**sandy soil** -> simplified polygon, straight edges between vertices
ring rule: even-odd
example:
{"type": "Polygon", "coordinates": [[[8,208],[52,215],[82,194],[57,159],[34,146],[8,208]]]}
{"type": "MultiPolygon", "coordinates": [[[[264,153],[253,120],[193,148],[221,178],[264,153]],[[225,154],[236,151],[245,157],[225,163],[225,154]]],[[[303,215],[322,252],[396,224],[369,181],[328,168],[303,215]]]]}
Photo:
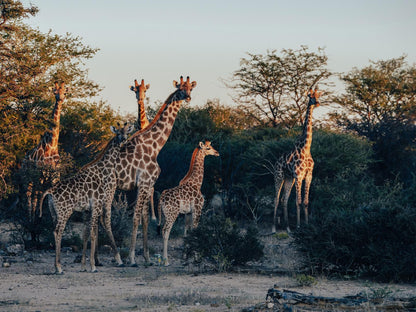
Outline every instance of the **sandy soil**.
{"type": "MultiPolygon", "coordinates": [[[[267,290],[274,286],[317,296],[339,297],[361,293],[372,294],[378,290],[386,290],[393,295],[400,297],[416,297],[416,285],[377,284],[365,281],[343,281],[318,278],[315,285],[308,287],[301,287],[296,280],[297,256],[290,244],[290,240],[279,241],[271,236],[264,238],[266,256],[261,262],[253,264],[238,273],[208,273],[203,269],[184,265],[181,259],[182,238],[172,239],[170,253],[171,265],[167,267],[159,266],[156,260],[154,265],[145,267],[142,256],[137,256],[139,267],[115,267],[111,254],[101,251],[101,259],[103,264],[98,273],[80,272],[81,264],[73,262],[79,254],[68,250],[63,252],[63,263],[64,275],[54,275],[54,251],[34,252],[16,256],[4,255],[0,258],[11,266],[0,268],[0,311],[123,311],[191,311],[195,312],[210,311],[264,311],[253,306],[265,307],[267,290]]],[[[150,242],[152,249],[161,253],[161,239],[153,238],[150,242]]],[[[376,311],[372,308],[365,307],[362,311],[376,311]]],[[[278,311],[275,306],[269,311],[278,311]]]]}

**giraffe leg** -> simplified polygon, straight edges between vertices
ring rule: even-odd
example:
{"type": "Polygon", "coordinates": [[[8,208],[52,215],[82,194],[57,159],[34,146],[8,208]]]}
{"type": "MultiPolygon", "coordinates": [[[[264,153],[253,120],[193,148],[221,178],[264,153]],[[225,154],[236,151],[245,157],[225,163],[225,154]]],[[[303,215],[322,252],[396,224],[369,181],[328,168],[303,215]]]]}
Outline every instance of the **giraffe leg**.
{"type": "Polygon", "coordinates": [[[107,201],[105,209],[104,224],[103,224],[107,234],[110,240],[111,247],[112,247],[115,259],[119,267],[123,266],[123,262],[122,261],[112,232],[111,225],[111,213],[112,195],[111,197],[110,195],[111,199],[107,201]]]}
{"type": "MultiPolygon", "coordinates": [[[[278,208],[280,195],[283,184],[283,179],[281,178],[279,179],[275,179],[275,184],[276,196],[274,202],[274,213],[273,218],[272,233],[276,233],[276,228],[277,210],[278,208]]],[[[281,224],[280,217],[278,218],[278,222],[279,228],[281,224]]]]}
{"type": "Polygon", "coordinates": [[[99,218],[100,212],[95,209],[93,208],[95,207],[91,207],[91,211],[90,230],[91,241],[90,260],[91,272],[93,273],[97,272],[97,270],[95,264],[95,252],[97,243],[98,225],[99,218]]]}
{"type": "Polygon", "coordinates": [[[152,215],[151,217],[153,221],[156,221],[156,219],[154,207],[154,188],[152,188],[150,198],[151,213],[152,215]]]}
{"type": "MultiPolygon", "coordinates": [[[[130,263],[132,266],[136,266],[135,255],[135,249],[137,238],[137,233],[139,224],[142,218],[143,217],[147,216],[148,219],[148,214],[143,214],[143,210],[146,206],[146,211],[150,195],[149,191],[151,187],[143,185],[138,185],[138,194],[134,212],[133,219],[133,224],[129,254],[130,259],[130,263]]],[[[147,228],[148,224],[148,220],[145,220],[143,220],[143,238],[144,256],[146,261],[149,262],[150,258],[148,253],[147,238],[147,228]]]]}
{"type": "Polygon", "coordinates": [[[290,232],[290,228],[288,218],[288,210],[287,208],[289,196],[294,183],[294,179],[292,178],[288,179],[285,179],[283,185],[283,192],[282,199],[283,209],[284,221],[284,225],[286,228],[288,232],[290,232]]]}
{"type": "Polygon", "coordinates": [[[36,220],[35,219],[36,212],[38,203],[38,200],[41,195],[41,192],[37,190],[36,190],[33,195],[35,196],[33,196],[32,205],[32,221],[36,220]]]}
{"type": "Polygon", "coordinates": [[[196,200],[196,202],[192,211],[192,227],[195,228],[198,226],[199,222],[201,216],[204,203],[204,199],[202,195],[202,194],[196,200]]]}
{"type": "Polygon", "coordinates": [[[165,266],[169,266],[168,253],[168,242],[171,230],[176,219],[178,214],[176,214],[176,218],[173,216],[172,215],[167,218],[165,218],[165,223],[162,230],[163,242],[163,258],[164,264],[165,266]]]}
{"type": "Polygon", "coordinates": [[[83,212],[83,221],[84,225],[83,234],[83,246],[81,264],[81,271],[83,272],[87,271],[86,266],[86,253],[88,241],[88,239],[90,235],[89,231],[90,229],[89,224],[87,224],[87,212],[83,212]]]}
{"type": "Polygon", "coordinates": [[[301,192],[302,188],[302,179],[298,178],[295,183],[296,193],[296,201],[297,219],[297,228],[301,227],[300,226],[300,208],[302,204],[302,196],[301,192]]]}
{"type": "Polygon", "coordinates": [[[169,266],[168,253],[168,243],[170,232],[172,228],[173,224],[167,222],[166,221],[162,231],[163,239],[163,258],[164,264],[165,266],[169,266]]]}
{"type": "MultiPolygon", "coordinates": [[[[145,262],[148,263],[150,263],[150,258],[148,246],[148,230],[149,218],[148,209],[143,209],[142,212],[142,217],[143,241],[143,257],[145,258],[145,262]]],[[[148,207],[148,203],[146,201],[145,207],[148,207]]]]}
{"type": "Polygon", "coordinates": [[[135,209],[133,217],[133,225],[131,237],[130,248],[129,252],[130,264],[132,266],[137,266],[135,259],[135,247],[136,243],[138,226],[140,221],[141,216],[135,209]]]}
{"type": "Polygon", "coordinates": [[[305,223],[308,224],[308,217],[309,211],[308,213],[309,197],[309,192],[312,179],[312,170],[308,172],[305,178],[305,182],[304,197],[303,203],[304,211],[305,223]]]}
{"type": "Polygon", "coordinates": [[[29,182],[26,192],[27,201],[28,209],[28,213],[31,220],[32,217],[32,196],[33,186],[33,182],[29,182]]]}
{"type": "Polygon", "coordinates": [[[63,233],[69,216],[65,216],[63,217],[59,216],[57,224],[54,232],[55,244],[56,255],[55,258],[55,273],[58,274],[63,274],[63,272],[60,261],[61,244],[62,238],[63,233]]]}
{"type": "MultiPolygon", "coordinates": [[[[96,242],[94,258],[95,260],[95,265],[98,266],[103,266],[101,262],[99,261],[98,254],[98,245],[99,247],[98,238],[99,234],[98,230],[99,226],[97,224],[96,233],[96,242]]],[[[105,228],[103,218],[102,214],[99,220],[103,228],[105,228]]]]}

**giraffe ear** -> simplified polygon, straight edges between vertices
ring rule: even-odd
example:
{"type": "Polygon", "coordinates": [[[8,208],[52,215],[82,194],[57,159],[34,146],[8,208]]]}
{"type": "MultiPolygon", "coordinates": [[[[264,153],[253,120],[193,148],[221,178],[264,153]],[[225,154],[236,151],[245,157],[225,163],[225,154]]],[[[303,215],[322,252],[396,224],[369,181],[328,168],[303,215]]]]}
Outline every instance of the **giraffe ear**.
{"type": "Polygon", "coordinates": [[[201,148],[205,147],[204,146],[204,143],[203,142],[199,142],[200,149],[201,148]]]}
{"type": "Polygon", "coordinates": [[[146,87],[146,89],[149,89],[150,88],[150,84],[147,84],[146,87]]]}
{"type": "Polygon", "coordinates": [[[191,84],[193,88],[196,87],[197,84],[196,81],[193,81],[191,84]]]}
{"type": "Polygon", "coordinates": [[[127,127],[127,132],[128,134],[133,132],[134,130],[134,126],[133,125],[129,125],[128,129],[127,127]]]}
{"type": "Polygon", "coordinates": [[[179,86],[178,85],[177,81],[173,80],[173,86],[175,87],[179,86]]]}
{"type": "Polygon", "coordinates": [[[114,126],[110,126],[110,130],[114,133],[116,134],[117,132],[114,126]]]}
{"type": "Polygon", "coordinates": [[[130,90],[136,92],[135,87],[134,86],[130,86],[130,90]]]}

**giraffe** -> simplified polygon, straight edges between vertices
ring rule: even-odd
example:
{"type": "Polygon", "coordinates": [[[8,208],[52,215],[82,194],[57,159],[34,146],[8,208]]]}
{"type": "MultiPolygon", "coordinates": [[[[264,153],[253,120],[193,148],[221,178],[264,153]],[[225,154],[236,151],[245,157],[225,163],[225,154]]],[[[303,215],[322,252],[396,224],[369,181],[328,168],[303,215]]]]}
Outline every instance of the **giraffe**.
{"type": "MultiPolygon", "coordinates": [[[[192,215],[192,225],[195,229],[198,225],[204,203],[204,198],[201,192],[201,186],[203,181],[204,169],[204,160],[207,155],[219,156],[219,154],[211,145],[211,141],[207,141],[205,143],[200,142],[198,147],[194,150],[188,172],[176,187],[169,189],[163,191],[159,200],[158,210],[159,214],[159,228],[161,223],[161,212],[162,210],[165,217],[165,223],[162,232],[164,245],[163,246],[163,257],[164,263],[167,267],[169,265],[167,249],[168,249],[168,239],[173,225],[179,214],[192,215]]],[[[186,232],[187,223],[185,226],[185,236],[186,232]]]]}
{"type": "MultiPolygon", "coordinates": [[[[56,185],[44,192],[39,206],[42,207],[43,200],[49,195],[48,202],[50,211],[56,226],[54,231],[56,255],[55,260],[55,269],[57,274],[63,273],[60,261],[60,251],[62,235],[68,220],[74,211],[91,212],[89,233],[91,238],[91,253],[90,258],[91,272],[97,272],[94,259],[96,245],[98,220],[103,213],[104,207],[104,226],[110,239],[112,248],[118,265],[122,265],[120,255],[117,249],[111,229],[111,205],[116,188],[116,179],[115,164],[120,152],[121,144],[127,140],[127,134],[131,132],[134,128],[125,124],[124,127],[117,129],[111,125],[110,130],[117,135],[111,139],[107,145],[97,158],[85,166],[74,176],[59,182],[56,185]]],[[[82,260],[82,269],[85,270],[86,232],[84,230],[84,246],[82,260]]]]}
{"type": "Polygon", "coordinates": [[[150,86],[150,84],[145,85],[144,80],[142,78],[140,86],[135,78],[134,82],[135,86],[130,86],[130,90],[134,91],[136,95],[136,97],[138,104],[138,129],[140,130],[146,128],[149,124],[149,122],[146,116],[146,114],[144,106],[145,94],[147,90],[150,86]]]}
{"type": "Polygon", "coordinates": [[[116,165],[117,179],[117,188],[123,190],[128,190],[137,189],[137,197],[133,217],[133,225],[129,252],[130,264],[136,267],[135,254],[135,249],[138,226],[142,221],[143,231],[143,255],[146,262],[150,262],[147,238],[148,224],[148,209],[146,209],[155,183],[160,173],[160,168],[157,162],[157,156],[169,137],[178,112],[183,100],[189,102],[191,99],[190,95],[192,90],[196,85],[195,81],[191,82],[188,76],[185,82],[181,75],[180,82],[173,81],[173,84],[176,89],[166,100],[151,123],[145,129],[137,131],[129,138],[122,148],[116,165]]]}
{"type": "MultiPolygon", "coordinates": [[[[290,153],[282,155],[277,161],[275,165],[274,177],[275,191],[276,192],[273,221],[272,232],[276,233],[276,220],[280,194],[283,186],[283,192],[281,200],[283,205],[284,226],[286,226],[287,231],[290,232],[288,220],[287,204],[293,184],[295,184],[296,192],[297,226],[300,227],[300,207],[302,203],[302,184],[305,180],[304,189],[304,193],[303,204],[305,223],[308,223],[309,190],[312,179],[314,164],[310,151],[312,140],[312,115],[314,107],[320,107],[319,98],[320,94],[316,86],[315,91],[311,88],[308,94],[309,99],[302,134],[295,143],[295,147],[290,153]]],[[[280,226],[280,217],[278,222],[280,226]]]]}
{"type": "MultiPolygon", "coordinates": [[[[58,168],[60,156],[58,150],[58,145],[60,125],[60,117],[63,103],[66,97],[67,88],[63,82],[59,85],[57,81],[54,84],[54,88],[48,88],[55,94],[55,105],[53,111],[53,124],[50,129],[46,130],[37,146],[27,153],[23,161],[22,167],[26,169],[33,167],[38,169],[42,169],[42,176],[39,183],[42,185],[49,180],[53,183],[56,178],[50,176],[50,169],[54,170],[58,168]]],[[[41,191],[34,189],[34,184],[32,180],[28,186],[26,193],[28,204],[29,216],[33,219],[37,205],[37,204],[41,191]]]]}
{"type": "MultiPolygon", "coordinates": [[[[140,130],[144,129],[150,124],[146,115],[144,104],[146,91],[150,88],[150,84],[145,85],[144,80],[142,78],[140,86],[135,78],[134,82],[134,86],[130,86],[130,90],[134,91],[136,95],[136,97],[138,104],[138,129],[140,130]]],[[[152,220],[156,220],[154,209],[154,202],[153,198],[154,193],[154,189],[152,189],[150,199],[151,212],[152,216],[152,220]]]]}

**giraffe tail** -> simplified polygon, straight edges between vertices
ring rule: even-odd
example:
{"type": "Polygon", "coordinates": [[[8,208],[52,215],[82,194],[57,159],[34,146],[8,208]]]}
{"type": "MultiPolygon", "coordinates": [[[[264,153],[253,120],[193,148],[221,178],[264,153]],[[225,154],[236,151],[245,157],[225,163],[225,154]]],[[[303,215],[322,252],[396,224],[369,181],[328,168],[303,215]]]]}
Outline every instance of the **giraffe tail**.
{"type": "Polygon", "coordinates": [[[40,201],[39,206],[39,218],[43,217],[42,216],[42,212],[43,202],[47,195],[51,195],[52,194],[50,190],[46,190],[43,194],[40,201]]]}
{"type": "Polygon", "coordinates": [[[152,220],[155,221],[156,221],[156,219],[154,207],[154,189],[153,187],[151,191],[150,202],[151,210],[152,220]]]}

